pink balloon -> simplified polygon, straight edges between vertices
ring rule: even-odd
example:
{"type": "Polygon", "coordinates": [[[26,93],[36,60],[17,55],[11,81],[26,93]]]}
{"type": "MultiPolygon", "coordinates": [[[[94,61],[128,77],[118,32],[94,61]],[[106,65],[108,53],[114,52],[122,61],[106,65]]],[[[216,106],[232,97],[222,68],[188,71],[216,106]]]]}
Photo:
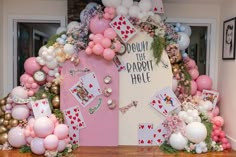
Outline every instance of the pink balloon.
{"type": "Polygon", "coordinates": [[[24,129],[18,126],[17,127],[11,128],[11,129],[8,133],[8,142],[9,142],[11,146],[18,148],[27,144],[26,143],[24,132],[24,129]]]}
{"type": "Polygon", "coordinates": [[[40,70],[41,67],[36,60],[36,58],[35,57],[31,57],[29,58],[25,61],[24,66],[25,72],[31,75],[33,75],[35,71],[40,70]]]}
{"type": "Polygon", "coordinates": [[[16,97],[24,99],[27,99],[28,98],[28,94],[26,88],[25,90],[22,86],[18,86],[14,88],[11,92],[11,97],[16,97]]]}
{"type": "Polygon", "coordinates": [[[48,135],[44,140],[44,145],[47,150],[56,150],[56,149],[58,146],[59,141],[57,136],[55,135],[48,135]]]}
{"type": "Polygon", "coordinates": [[[27,81],[30,85],[31,84],[35,82],[33,78],[34,77],[29,77],[27,81]]]}
{"type": "Polygon", "coordinates": [[[104,50],[104,49],[100,44],[96,44],[93,48],[94,49],[92,49],[94,54],[98,55],[102,55],[104,50]]]}
{"type": "Polygon", "coordinates": [[[222,138],[221,141],[222,143],[227,144],[228,142],[229,141],[225,138],[222,138]]]}
{"type": "Polygon", "coordinates": [[[199,92],[200,91],[204,90],[202,89],[210,90],[212,87],[212,81],[210,77],[206,75],[202,75],[198,77],[196,81],[199,92]]]}
{"type": "Polygon", "coordinates": [[[217,142],[219,139],[217,136],[214,136],[213,139],[213,141],[217,142]]]}
{"type": "Polygon", "coordinates": [[[64,124],[59,124],[55,127],[54,132],[54,133],[58,138],[59,140],[63,140],[64,139],[68,136],[69,132],[68,126],[64,124]]]}
{"type": "Polygon", "coordinates": [[[220,135],[220,139],[221,138],[225,137],[225,132],[223,131],[221,131],[219,137],[220,135]]]}
{"type": "Polygon", "coordinates": [[[31,118],[28,119],[28,126],[31,128],[33,128],[35,120],[35,119],[31,117],[31,118]]]}
{"type": "Polygon", "coordinates": [[[52,82],[55,78],[56,77],[52,77],[48,75],[47,76],[46,80],[49,82],[52,82]]]}
{"type": "Polygon", "coordinates": [[[227,147],[226,145],[227,149],[231,149],[231,144],[229,143],[227,143],[227,147]]]}
{"type": "Polygon", "coordinates": [[[110,18],[110,14],[108,13],[104,13],[103,16],[105,19],[109,20],[110,18]]]}
{"type": "Polygon", "coordinates": [[[33,139],[33,138],[29,136],[30,137],[26,137],[26,140],[27,144],[30,144],[33,139]]]}
{"type": "Polygon", "coordinates": [[[27,119],[29,116],[29,108],[25,105],[17,105],[13,107],[12,112],[12,116],[14,119],[21,120],[27,119]]]}
{"type": "Polygon", "coordinates": [[[64,140],[67,146],[68,143],[69,145],[70,140],[69,136],[68,138],[67,138],[64,140]]]}
{"type": "Polygon", "coordinates": [[[115,14],[116,12],[115,8],[113,7],[109,7],[108,9],[108,13],[111,14],[115,14]]]}
{"type": "Polygon", "coordinates": [[[58,152],[62,152],[65,148],[66,146],[66,144],[65,140],[59,140],[58,146],[57,149],[58,152]]]}
{"type": "Polygon", "coordinates": [[[215,136],[219,136],[220,134],[220,130],[216,129],[218,130],[214,130],[214,134],[215,136]]]}
{"type": "Polygon", "coordinates": [[[47,75],[50,70],[47,66],[46,66],[47,65],[43,66],[42,71],[44,71],[47,75]]]}
{"type": "Polygon", "coordinates": [[[194,68],[196,65],[195,61],[193,59],[189,59],[189,60],[186,64],[187,68],[190,69],[194,68]]]}
{"type": "Polygon", "coordinates": [[[104,33],[104,32],[108,27],[109,29],[109,26],[110,20],[109,20],[102,18],[97,17],[99,16],[94,16],[96,17],[91,18],[89,26],[90,30],[93,34],[104,33]]]}
{"type": "Polygon", "coordinates": [[[52,113],[49,117],[51,121],[55,124],[56,124],[58,120],[57,119],[55,115],[53,114],[52,113]]]}
{"type": "Polygon", "coordinates": [[[107,28],[104,33],[104,37],[111,39],[114,39],[116,36],[117,35],[115,31],[111,28],[107,28]]]}
{"type": "Polygon", "coordinates": [[[22,74],[20,78],[20,82],[27,82],[27,81],[30,76],[31,75],[29,75],[25,73],[23,74],[22,74]]]}
{"type": "Polygon", "coordinates": [[[221,124],[222,127],[224,123],[224,119],[220,116],[217,116],[213,118],[213,122],[216,123],[214,122],[219,121],[221,124]]]}
{"type": "Polygon", "coordinates": [[[219,111],[220,113],[219,108],[220,107],[216,106],[215,107],[212,112],[214,117],[218,115],[219,115],[219,111]]]}
{"type": "Polygon", "coordinates": [[[112,49],[108,48],[104,50],[103,57],[107,60],[112,60],[114,58],[115,54],[115,53],[112,49]]]}
{"type": "Polygon", "coordinates": [[[120,42],[118,41],[117,41],[113,44],[115,48],[114,50],[116,51],[114,52],[119,52],[122,46],[120,42]]]}
{"type": "Polygon", "coordinates": [[[87,47],[85,51],[87,55],[88,53],[88,55],[92,54],[92,49],[89,47],[87,47]]]}
{"type": "Polygon", "coordinates": [[[93,40],[94,36],[94,34],[90,34],[89,37],[90,40],[93,40]]]}
{"type": "Polygon", "coordinates": [[[35,82],[31,84],[31,87],[34,89],[38,88],[40,86],[35,82]]]}
{"type": "Polygon", "coordinates": [[[27,89],[31,88],[31,84],[27,82],[27,83],[24,84],[24,85],[27,89]]]}
{"type": "Polygon", "coordinates": [[[190,74],[192,79],[195,80],[196,80],[199,75],[199,71],[198,70],[194,68],[195,69],[191,69],[189,70],[189,74],[190,74]]]}
{"type": "Polygon", "coordinates": [[[93,39],[93,42],[96,44],[100,44],[103,39],[104,39],[103,35],[100,34],[96,34],[93,39]]]}
{"type": "Polygon", "coordinates": [[[101,42],[101,45],[105,48],[109,48],[111,45],[111,40],[108,38],[103,38],[101,42]]]}
{"type": "Polygon", "coordinates": [[[30,97],[34,95],[34,91],[33,90],[29,90],[28,92],[28,96],[30,96],[30,97]]]}
{"type": "Polygon", "coordinates": [[[194,95],[197,96],[201,96],[202,94],[203,93],[197,90],[196,94],[194,95]]]}
{"type": "Polygon", "coordinates": [[[29,137],[30,135],[30,130],[29,129],[25,129],[24,133],[25,137],[29,137]]]}
{"type": "Polygon", "coordinates": [[[54,129],[54,125],[52,121],[49,118],[45,117],[41,117],[37,119],[36,119],[33,127],[36,135],[37,136],[41,138],[43,138],[53,133],[54,129]]]}
{"type": "Polygon", "coordinates": [[[33,153],[39,155],[43,155],[45,153],[44,140],[44,139],[36,137],[37,138],[34,138],[31,142],[30,146],[33,153]]]}
{"type": "Polygon", "coordinates": [[[195,95],[197,91],[197,86],[196,82],[192,80],[191,83],[191,95],[195,95]]]}
{"type": "Polygon", "coordinates": [[[89,47],[91,48],[96,44],[92,41],[90,41],[88,44],[89,47]]]}

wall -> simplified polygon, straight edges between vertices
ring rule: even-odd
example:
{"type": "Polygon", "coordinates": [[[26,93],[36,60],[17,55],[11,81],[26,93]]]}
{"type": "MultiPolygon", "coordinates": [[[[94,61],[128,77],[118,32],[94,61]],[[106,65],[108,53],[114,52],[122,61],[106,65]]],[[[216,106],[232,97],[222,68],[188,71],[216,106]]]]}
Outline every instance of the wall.
{"type": "MultiPolygon", "coordinates": [[[[1,0],[2,4],[0,2],[0,7],[3,7],[3,9],[0,8],[0,10],[3,10],[3,28],[1,29],[0,30],[3,30],[3,54],[1,53],[0,61],[1,67],[3,70],[3,72],[0,71],[3,75],[1,78],[3,81],[0,82],[0,89],[4,89],[4,90],[0,92],[0,97],[1,97],[7,94],[11,90],[9,87],[12,82],[12,79],[8,77],[7,73],[12,72],[12,68],[8,69],[7,62],[11,56],[8,55],[8,40],[9,42],[8,33],[8,28],[12,26],[8,25],[9,16],[21,15],[34,16],[66,16],[67,14],[67,0],[56,0],[58,1],[52,0],[22,0],[18,1],[14,0],[1,0]]],[[[1,44],[0,47],[1,49],[1,44]]]]}
{"type": "MultiPolygon", "coordinates": [[[[218,89],[221,93],[220,98],[221,96],[220,104],[221,114],[223,117],[225,121],[225,128],[224,128],[228,137],[230,138],[233,145],[234,150],[236,150],[236,126],[235,115],[236,109],[235,98],[236,80],[235,82],[236,75],[236,71],[235,69],[236,65],[236,61],[234,60],[223,60],[221,59],[222,55],[222,42],[220,42],[219,45],[219,71],[218,80],[219,78],[218,85],[218,89]]],[[[236,12],[235,7],[236,9],[236,1],[234,0],[225,0],[221,7],[221,23],[219,32],[220,34],[220,41],[223,41],[223,21],[224,21],[233,17],[236,17],[236,12]]]]}
{"type": "Polygon", "coordinates": [[[2,62],[3,56],[3,0],[0,0],[0,77],[1,75],[0,80],[0,99],[3,95],[3,74],[2,76],[3,72],[3,60],[2,62]]]}

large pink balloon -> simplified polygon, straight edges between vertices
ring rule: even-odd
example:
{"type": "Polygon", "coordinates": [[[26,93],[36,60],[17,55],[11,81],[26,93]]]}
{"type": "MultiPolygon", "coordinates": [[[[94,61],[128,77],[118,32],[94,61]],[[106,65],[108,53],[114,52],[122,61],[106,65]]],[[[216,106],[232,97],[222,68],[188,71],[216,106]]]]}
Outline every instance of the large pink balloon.
{"type": "Polygon", "coordinates": [[[41,117],[37,119],[36,119],[33,127],[36,135],[37,136],[41,138],[43,138],[53,133],[54,129],[54,125],[52,121],[49,118],[45,117],[41,117]]]}
{"type": "Polygon", "coordinates": [[[99,33],[103,34],[106,29],[110,27],[109,26],[110,20],[105,19],[103,18],[99,18],[98,16],[94,16],[96,17],[91,18],[89,26],[90,30],[93,34],[97,34],[99,33]]]}
{"type": "Polygon", "coordinates": [[[199,92],[200,91],[204,90],[202,89],[210,90],[212,87],[212,81],[210,77],[206,75],[200,75],[197,79],[196,81],[199,92]]]}
{"type": "Polygon", "coordinates": [[[29,58],[25,61],[24,66],[25,72],[31,75],[33,75],[35,71],[40,70],[41,67],[39,63],[38,65],[38,62],[37,62],[35,57],[31,57],[29,58]]]}
{"type": "Polygon", "coordinates": [[[197,91],[197,86],[196,82],[192,80],[191,83],[191,95],[195,95],[197,91]]]}
{"type": "Polygon", "coordinates": [[[30,145],[31,149],[31,150],[34,154],[41,155],[45,153],[44,140],[44,139],[36,137],[37,138],[35,138],[32,140],[30,145]]]}
{"type": "Polygon", "coordinates": [[[194,68],[189,70],[189,73],[194,81],[195,80],[197,79],[199,75],[199,71],[196,69],[194,68]]]}
{"type": "Polygon", "coordinates": [[[30,114],[29,108],[25,105],[17,105],[13,107],[12,112],[12,116],[14,119],[21,120],[27,119],[29,116],[29,112],[30,114]]]}
{"type": "Polygon", "coordinates": [[[27,141],[26,143],[24,132],[24,129],[20,127],[16,126],[18,127],[11,128],[11,129],[8,133],[8,142],[9,142],[11,146],[18,148],[22,146],[26,145],[27,141]]]}
{"type": "Polygon", "coordinates": [[[58,146],[57,149],[58,152],[62,152],[65,148],[66,146],[66,144],[65,140],[59,140],[58,146]]]}
{"type": "Polygon", "coordinates": [[[60,124],[56,126],[54,130],[54,133],[58,138],[60,140],[64,139],[68,136],[69,132],[68,126],[64,124],[60,124]]]}
{"type": "Polygon", "coordinates": [[[56,149],[58,146],[59,141],[56,135],[48,135],[44,140],[44,145],[47,150],[56,150],[56,149]]]}

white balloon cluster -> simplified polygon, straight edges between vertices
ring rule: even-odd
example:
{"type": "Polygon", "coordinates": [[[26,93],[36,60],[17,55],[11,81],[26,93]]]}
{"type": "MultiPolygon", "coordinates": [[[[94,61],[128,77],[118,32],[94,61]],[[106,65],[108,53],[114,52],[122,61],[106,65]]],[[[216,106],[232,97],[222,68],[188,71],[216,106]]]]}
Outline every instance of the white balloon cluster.
{"type": "MultiPolygon", "coordinates": [[[[139,2],[135,2],[132,0],[102,0],[102,3],[107,7],[112,7],[116,8],[117,15],[121,15],[126,16],[135,17],[141,20],[142,21],[146,21],[146,19],[150,16],[154,16],[154,13],[150,10],[152,10],[152,1],[150,0],[142,0],[139,2]]],[[[160,16],[158,15],[157,15],[158,17],[160,16]]],[[[157,19],[160,20],[160,18],[157,19]]]]}
{"type": "Polygon", "coordinates": [[[179,118],[183,120],[184,122],[188,124],[194,122],[201,122],[201,117],[200,119],[199,114],[197,110],[195,109],[193,110],[189,109],[186,111],[180,111],[178,114],[179,118]]]}
{"type": "Polygon", "coordinates": [[[60,68],[54,68],[56,69],[49,70],[48,74],[49,76],[58,78],[60,76],[59,69],[60,68]]]}
{"type": "Polygon", "coordinates": [[[198,154],[207,152],[208,150],[207,146],[205,142],[201,142],[198,144],[196,144],[196,148],[195,149],[196,153],[198,153],[198,154]]]}
{"type": "Polygon", "coordinates": [[[66,42],[67,37],[66,34],[62,34],[61,36],[56,39],[56,42],[60,44],[60,45],[64,45],[66,42]]]}
{"type": "Polygon", "coordinates": [[[211,101],[203,101],[199,106],[199,108],[198,106],[199,111],[204,112],[211,111],[213,109],[213,105],[211,101]]]}

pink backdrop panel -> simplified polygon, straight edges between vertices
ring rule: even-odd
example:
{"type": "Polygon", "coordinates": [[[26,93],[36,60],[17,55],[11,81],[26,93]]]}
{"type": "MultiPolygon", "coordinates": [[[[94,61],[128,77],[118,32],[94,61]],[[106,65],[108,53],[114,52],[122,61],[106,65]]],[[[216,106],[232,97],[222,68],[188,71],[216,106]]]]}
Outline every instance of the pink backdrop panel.
{"type": "Polygon", "coordinates": [[[70,107],[79,106],[82,112],[83,117],[86,124],[86,128],[80,129],[80,138],[79,138],[81,146],[118,146],[118,115],[119,93],[119,74],[115,65],[112,61],[105,61],[102,57],[93,55],[89,56],[84,53],[85,52],[80,52],[79,55],[80,61],[79,65],[76,66],[72,63],[68,61],[64,63],[61,74],[63,79],[61,84],[60,95],[60,100],[61,102],[60,107],[62,111],[70,107]],[[80,77],[86,74],[82,72],[76,73],[72,76],[68,70],[75,69],[84,69],[86,68],[90,69],[90,72],[94,72],[97,77],[101,90],[102,90],[106,87],[112,87],[112,93],[109,97],[105,97],[103,94],[96,97],[89,105],[85,107],[81,106],[79,102],[72,95],[69,90],[72,87],[78,82],[80,77]],[[89,108],[97,105],[99,101],[99,98],[102,98],[102,103],[99,109],[93,114],[89,114],[89,108]],[[117,104],[116,108],[112,110],[108,108],[107,103],[108,99],[113,99],[117,104]],[[108,75],[112,76],[112,81],[109,85],[104,83],[103,78],[108,75]]]}

